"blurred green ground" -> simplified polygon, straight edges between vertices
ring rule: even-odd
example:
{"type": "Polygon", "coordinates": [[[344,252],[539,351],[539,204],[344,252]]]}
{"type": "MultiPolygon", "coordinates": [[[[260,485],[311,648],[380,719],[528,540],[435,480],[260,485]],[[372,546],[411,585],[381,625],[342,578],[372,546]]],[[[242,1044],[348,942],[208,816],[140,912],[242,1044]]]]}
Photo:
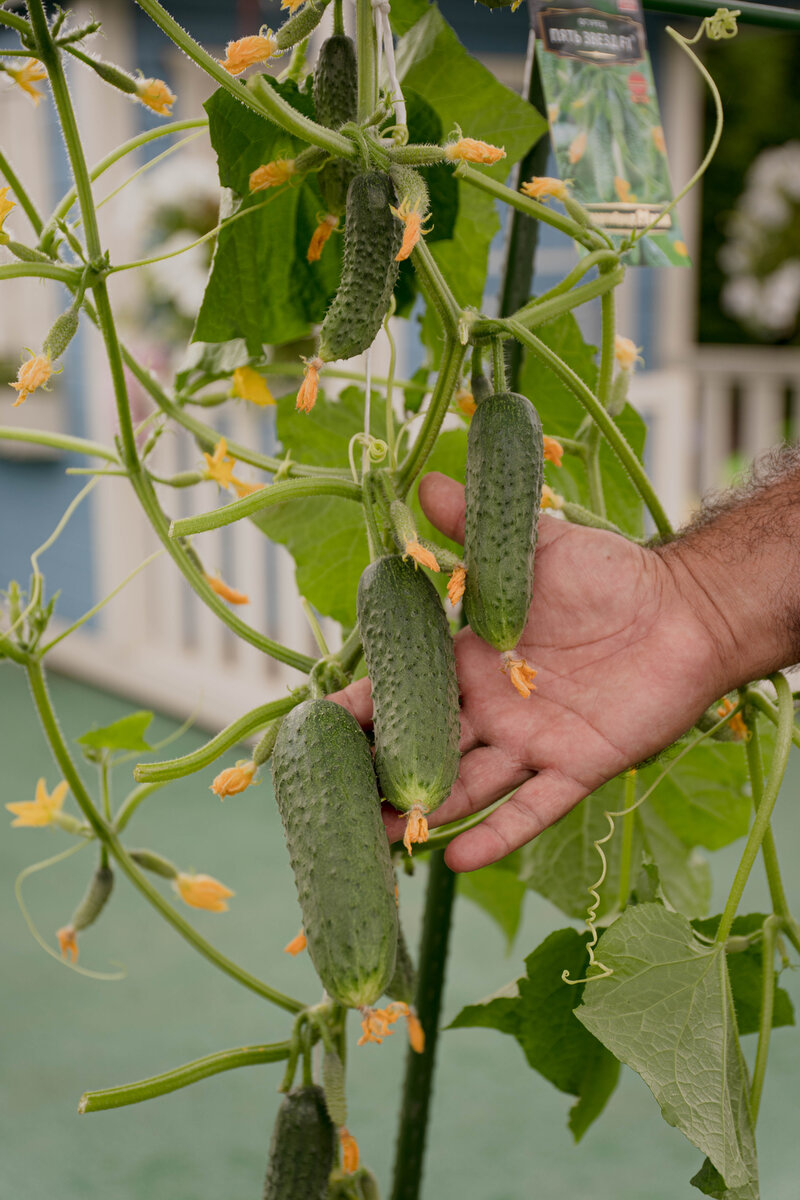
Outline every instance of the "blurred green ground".
{"type": "MultiPolygon", "coordinates": [[[[102,921],[81,936],[81,965],[103,971],[121,960],[128,971],[123,982],[96,982],[62,968],[34,944],[14,901],[13,882],[21,868],[70,844],[60,831],[10,829],[3,813],[1,918],[3,1003],[0,1018],[0,1200],[258,1200],[282,1067],[275,1064],[226,1073],[143,1105],[78,1118],[80,1092],[135,1080],[223,1048],[286,1037],[290,1019],[208,966],[153,912],[122,877],[102,921]]],[[[646,1086],[628,1070],[606,1113],[575,1148],[565,1125],[570,1100],[528,1069],[515,1041],[486,1029],[446,1032],[442,1038],[424,1200],[554,1200],[579,1195],[587,1200],[667,1200],[700,1195],[687,1184],[701,1156],[662,1120],[646,1086]]],[[[268,782],[222,804],[206,788],[214,772],[174,784],[143,803],[128,831],[127,845],[157,849],[185,868],[210,873],[237,889],[228,914],[189,912],[198,929],[231,957],[278,988],[312,1002],[319,993],[310,965],[280,952],[301,923],[278,818],[268,782]]],[[[522,929],[510,958],[492,922],[465,899],[457,907],[444,1019],[520,974],[522,959],[548,932],[566,923],[547,903],[530,893],[522,929]]],[[[798,1200],[800,1159],[796,1122],[800,1077],[800,1031],[776,1030],[758,1128],[763,1200],[798,1200]]],[[[404,1038],[351,1053],[349,1126],[386,1189],[390,1169],[404,1038]]],[[[59,777],[40,736],[22,672],[4,663],[0,670],[0,728],[3,748],[2,801],[30,799],[40,774],[51,789],[59,777]]],[[[47,938],[68,919],[94,864],[94,850],[88,849],[25,882],[27,904],[47,938]]],[[[50,688],[68,738],[109,723],[134,707],[116,698],[56,676],[50,688]]],[[[800,912],[800,755],[796,756],[779,804],[775,827],[789,899],[800,912]]],[[[413,943],[417,936],[425,872],[401,881],[404,919],[413,943]]],[[[738,846],[715,856],[717,912],[738,856],[738,846]]],[[[741,911],[763,908],[767,895],[758,865],[741,911]]],[[[206,739],[192,731],[166,753],[185,753],[206,739]]],[[[789,971],[781,979],[800,1009],[800,980],[789,971]]],[[[175,723],[157,718],[152,738],[168,734],[175,723]]],[[[119,771],[118,799],[127,786],[119,771]]],[[[746,1039],[751,1061],[755,1038],[746,1039]]]]}

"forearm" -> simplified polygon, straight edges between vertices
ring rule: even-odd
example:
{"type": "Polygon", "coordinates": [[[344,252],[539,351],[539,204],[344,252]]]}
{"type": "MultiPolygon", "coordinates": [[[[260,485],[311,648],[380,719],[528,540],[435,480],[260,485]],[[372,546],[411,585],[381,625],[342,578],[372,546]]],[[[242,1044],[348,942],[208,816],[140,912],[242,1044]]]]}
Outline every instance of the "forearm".
{"type": "Polygon", "coordinates": [[[800,660],[800,447],[781,447],[760,461],[748,483],[708,502],[687,530],[675,541],[657,550],[669,567],[680,592],[706,626],[715,648],[716,687],[719,694],[800,660]]]}

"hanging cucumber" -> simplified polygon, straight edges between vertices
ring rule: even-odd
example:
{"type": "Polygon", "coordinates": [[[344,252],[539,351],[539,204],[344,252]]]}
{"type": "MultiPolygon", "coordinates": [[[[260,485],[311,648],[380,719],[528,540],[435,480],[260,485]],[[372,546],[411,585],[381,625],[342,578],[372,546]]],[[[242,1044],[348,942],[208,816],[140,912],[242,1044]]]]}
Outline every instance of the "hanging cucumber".
{"type": "Polygon", "coordinates": [[[402,226],[390,210],[396,203],[396,195],[389,175],[379,171],[368,171],[355,176],[350,184],[347,196],[343,267],[340,286],[321,326],[318,356],[324,362],[351,357],[364,351],[372,344],[386,316],[400,266],[395,260],[402,243],[402,226]]]}
{"type": "Polygon", "coordinates": [[[532,598],[535,548],[542,491],[544,450],[541,422],[533,405],[524,396],[504,391],[480,401],[469,428],[466,474],[465,560],[467,573],[464,603],[465,616],[474,632],[502,653],[502,664],[520,694],[530,696],[535,672],[515,650],[526,623],[532,598]]]}
{"type": "Polygon", "coordinates": [[[273,1131],[263,1195],[263,1200],[327,1200],[329,1178],[334,1164],[337,1144],[335,1130],[327,1112],[322,1090],[316,1086],[304,1086],[293,1090],[285,1096],[279,1109],[273,1131]]]}
{"type": "Polygon", "coordinates": [[[369,746],[361,727],[345,709],[330,701],[314,699],[303,702],[284,719],[272,754],[273,778],[299,897],[310,957],[328,994],[340,1004],[360,1008],[372,1005],[385,990],[395,968],[398,926],[392,869],[369,746]]]}
{"type": "Polygon", "coordinates": [[[412,563],[394,555],[380,558],[365,569],[359,584],[357,601],[359,629],[372,685],[376,755],[375,764],[385,799],[409,817],[404,842],[410,853],[412,843],[427,840],[427,815],[448,797],[459,771],[459,709],[454,650],[447,619],[437,593],[428,577],[412,563]]]}
{"type": "MultiPolygon", "coordinates": [[[[313,94],[317,119],[320,124],[335,130],[357,118],[357,64],[353,40],[344,35],[333,35],[324,42],[320,50],[314,74],[313,94]]],[[[339,217],[345,212],[348,189],[357,169],[350,161],[335,158],[324,166],[317,177],[323,200],[329,213],[339,217]]]]}

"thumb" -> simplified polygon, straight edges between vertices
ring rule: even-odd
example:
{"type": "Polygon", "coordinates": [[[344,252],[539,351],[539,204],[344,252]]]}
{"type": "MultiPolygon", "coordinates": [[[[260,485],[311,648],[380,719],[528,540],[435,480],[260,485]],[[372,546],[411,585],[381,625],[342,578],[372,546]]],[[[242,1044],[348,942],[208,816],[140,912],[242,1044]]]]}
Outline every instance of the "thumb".
{"type": "Polygon", "coordinates": [[[418,492],[420,503],[428,519],[446,536],[462,545],[464,541],[464,517],[465,509],[463,485],[445,475],[438,472],[431,472],[423,477],[420,483],[418,492]]]}

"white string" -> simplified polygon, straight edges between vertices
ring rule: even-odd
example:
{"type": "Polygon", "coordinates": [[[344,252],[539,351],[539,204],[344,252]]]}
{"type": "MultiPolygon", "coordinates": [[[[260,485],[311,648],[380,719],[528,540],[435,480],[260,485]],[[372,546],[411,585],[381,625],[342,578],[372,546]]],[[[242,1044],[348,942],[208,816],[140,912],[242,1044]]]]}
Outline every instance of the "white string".
{"type": "Polygon", "coordinates": [[[364,429],[365,441],[362,456],[362,475],[366,474],[369,467],[369,444],[371,437],[371,348],[365,352],[365,381],[366,395],[364,409],[364,429]]]}
{"type": "Polygon", "coordinates": [[[390,0],[371,0],[375,18],[378,47],[378,73],[381,68],[381,45],[384,51],[386,69],[389,80],[389,92],[397,125],[407,126],[407,110],[401,86],[397,74],[393,38],[390,21],[390,0]]]}

